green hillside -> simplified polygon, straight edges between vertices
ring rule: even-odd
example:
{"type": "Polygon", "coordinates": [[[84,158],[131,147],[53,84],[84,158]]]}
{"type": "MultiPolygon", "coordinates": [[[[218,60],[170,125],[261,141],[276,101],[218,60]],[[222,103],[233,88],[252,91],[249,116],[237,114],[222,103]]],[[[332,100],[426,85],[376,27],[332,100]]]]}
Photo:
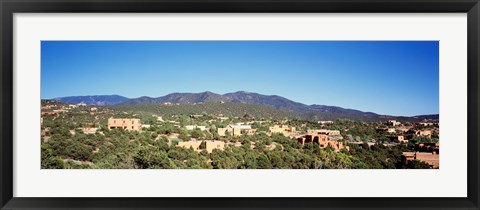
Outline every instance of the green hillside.
{"type": "Polygon", "coordinates": [[[270,119],[299,118],[296,114],[261,105],[246,104],[240,103],[203,103],[199,104],[188,104],[170,105],[156,104],[134,105],[120,105],[109,107],[117,111],[154,114],[162,116],[203,114],[214,115],[219,115],[221,114],[227,117],[242,117],[246,115],[259,119],[262,118],[270,119]]]}

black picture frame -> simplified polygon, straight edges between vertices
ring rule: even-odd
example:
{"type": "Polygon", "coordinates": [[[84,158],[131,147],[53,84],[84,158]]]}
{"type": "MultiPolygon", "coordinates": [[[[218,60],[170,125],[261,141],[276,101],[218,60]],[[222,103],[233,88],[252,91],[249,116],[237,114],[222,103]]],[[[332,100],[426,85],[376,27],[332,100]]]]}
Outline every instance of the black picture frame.
{"type": "Polygon", "coordinates": [[[0,153],[1,158],[0,171],[0,203],[1,209],[160,209],[388,209],[479,209],[479,176],[478,172],[479,148],[479,87],[479,20],[480,6],[478,0],[339,0],[239,0],[226,1],[218,0],[90,0],[83,1],[76,0],[0,0],[1,16],[1,83],[0,88],[1,110],[0,115],[1,121],[0,132],[1,136],[0,153]],[[203,12],[240,13],[258,12],[273,13],[287,12],[298,13],[449,13],[467,13],[468,23],[468,167],[468,182],[467,197],[463,198],[37,198],[13,197],[13,132],[13,81],[13,13],[118,13],[126,13],[199,13],[203,12]]]}

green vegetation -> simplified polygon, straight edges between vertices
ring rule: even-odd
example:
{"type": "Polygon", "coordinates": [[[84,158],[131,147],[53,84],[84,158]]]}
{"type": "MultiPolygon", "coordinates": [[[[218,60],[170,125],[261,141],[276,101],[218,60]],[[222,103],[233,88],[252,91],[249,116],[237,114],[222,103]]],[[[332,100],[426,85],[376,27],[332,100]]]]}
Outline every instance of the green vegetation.
{"type": "Polygon", "coordinates": [[[296,141],[281,135],[268,136],[264,134],[252,136],[230,137],[222,139],[226,141],[240,142],[241,146],[228,145],[224,150],[214,149],[212,153],[202,152],[198,153],[193,150],[175,146],[177,140],[173,140],[170,146],[165,138],[156,140],[152,138],[151,132],[132,132],[120,130],[104,131],[104,135],[100,134],[93,135],[77,134],[72,137],[55,134],[46,142],[42,144],[42,168],[125,168],[129,169],[144,168],[208,168],[231,169],[266,169],[270,168],[287,169],[321,169],[389,168],[396,168],[400,161],[401,152],[407,148],[398,147],[388,148],[379,144],[366,149],[352,144],[350,151],[344,150],[337,152],[330,149],[321,149],[317,144],[309,143],[302,146],[296,141]],[[62,159],[67,159],[83,161],[88,161],[92,165],[76,165],[71,163],[62,165],[62,159]],[[275,145],[274,150],[267,149],[266,145],[275,145]],[[251,142],[255,142],[256,146],[252,149],[251,142]]]}
{"type": "Polygon", "coordinates": [[[227,117],[254,117],[257,119],[263,118],[268,119],[275,119],[294,118],[295,114],[278,110],[268,106],[237,103],[210,103],[192,104],[168,105],[155,104],[137,105],[114,106],[111,108],[119,112],[129,112],[140,113],[155,114],[160,116],[183,115],[190,115],[195,114],[204,115],[217,115],[222,114],[227,117]]]}
{"type": "Polygon", "coordinates": [[[413,138],[410,144],[393,144],[389,134],[376,131],[384,124],[377,122],[370,123],[347,120],[339,120],[327,125],[322,125],[316,122],[293,118],[287,113],[261,106],[227,103],[214,106],[223,106],[221,110],[210,108],[213,104],[207,104],[166,106],[160,105],[142,105],[126,107],[98,107],[97,111],[91,112],[88,107],[78,107],[65,112],[43,115],[41,153],[42,161],[40,166],[44,169],[216,169],[382,169],[409,168],[429,168],[428,164],[415,160],[409,165],[402,165],[401,153],[415,150],[414,142],[424,142],[439,141],[435,138],[419,137],[413,138]],[[268,127],[283,124],[296,127],[299,132],[303,133],[310,129],[328,129],[341,131],[340,141],[349,146],[349,150],[345,149],[338,151],[328,148],[322,148],[316,143],[299,144],[295,137],[287,137],[281,134],[270,134],[268,127]],[[107,121],[109,117],[138,118],[149,126],[137,131],[129,131],[121,129],[107,129],[107,121]],[[253,121],[252,128],[257,129],[255,135],[221,136],[217,133],[217,128],[224,128],[230,124],[253,121]],[[178,146],[179,142],[192,140],[214,140],[226,142],[224,149],[214,149],[211,153],[207,152],[205,142],[201,143],[199,151],[178,146]],[[198,129],[186,130],[186,125],[205,126],[205,130],[198,129]],[[87,128],[97,128],[95,132],[84,133],[87,128]],[[219,119],[219,115],[230,117],[219,119]],[[373,143],[370,147],[366,142],[373,143]],[[161,116],[161,121],[156,117],[161,116]]]}

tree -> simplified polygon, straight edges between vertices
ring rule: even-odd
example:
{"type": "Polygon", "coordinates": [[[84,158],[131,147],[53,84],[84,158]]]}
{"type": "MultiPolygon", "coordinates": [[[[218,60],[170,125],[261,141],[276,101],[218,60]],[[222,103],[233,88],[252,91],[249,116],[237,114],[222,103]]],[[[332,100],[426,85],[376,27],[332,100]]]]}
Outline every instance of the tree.
{"type": "Polygon", "coordinates": [[[181,140],[177,138],[173,139],[172,138],[172,142],[171,140],[173,146],[178,145],[178,144],[181,140]]]}
{"type": "Polygon", "coordinates": [[[139,150],[136,155],[135,153],[134,159],[135,163],[138,168],[146,169],[151,168],[156,168],[163,169],[174,168],[176,167],[174,163],[168,156],[166,152],[158,150],[152,147],[148,147],[143,147],[139,149],[139,150]]]}
{"type": "Polygon", "coordinates": [[[64,164],[62,159],[61,158],[57,156],[53,156],[53,151],[47,146],[49,145],[43,144],[41,148],[41,168],[44,169],[62,169],[64,168],[64,164]]]}
{"type": "Polygon", "coordinates": [[[201,130],[197,128],[193,130],[192,129],[190,136],[191,134],[192,139],[193,138],[199,139],[203,137],[203,134],[201,130]]]}
{"type": "Polygon", "coordinates": [[[218,156],[220,157],[217,157],[212,160],[212,166],[213,164],[214,168],[223,169],[235,169],[239,167],[240,163],[238,160],[232,157],[224,157],[218,156]]]}
{"type": "Polygon", "coordinates": [[[258,168],[263,169],[269,169],[273,168],[273,167],[268,156],[267,156],[263,154],[258,157],[258,168]]]}
{"type": "Polygon", "coordinates": [[[416,136],[418,137],[415,137],[409,140],[410,145],[411,144],[414,144],[422,142],[431,142],[431,139],[427,137],[420,136],[416,136]]]}
{"type": "Polygon", "coordinates": [[[69,145],[65,148],[64,148],[68,155],[69,156],[76,160],[87,161],[91,161],[93,156],[93,152],[91,148],[87,146],[85,146],[79,142],[77,141],[71,141],[69,145]]]}
{"type": "Polygon", "coordinates": [[[199,144],[199,149],[205,150],[206,148],[206,141],[202,141],[200,145],[199,144]]]}
{"type": "Polygon", "coordinates": [[[214,124],[212,125],[211,125],[210,129],[209,129],[211,133],[217,133],[217,128],[214,124]]]}
{"type": "Polygon", "coordinates": [[[410,164],[410,166],[409,167],[413,169],[429,169],[431,168],[429,164],[425,162],[417,160],[413,160],[410,164]]]}
{"type": "Polygon", "coordinates": [[[274,151],[267,153],[268,158],[270,161],[272,165],[272,168],[283,168],[287,166],[285,165],[280,152],[274,151]]]}
{"type": "Polygon", "coordinates": [[[184,141],[190,141],[191,138],[190,138],[186,132],[180,132],[179,136],[177,137],[180,139],[184,141]]]}

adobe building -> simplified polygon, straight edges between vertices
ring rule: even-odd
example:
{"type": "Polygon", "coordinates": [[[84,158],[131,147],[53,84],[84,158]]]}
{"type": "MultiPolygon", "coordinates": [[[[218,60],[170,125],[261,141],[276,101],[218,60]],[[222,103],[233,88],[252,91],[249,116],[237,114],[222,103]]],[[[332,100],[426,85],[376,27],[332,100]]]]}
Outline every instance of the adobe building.
{"type": "Polygon", "coordinates": [[[426,127],[428,126],[432,126],[435,124],[431,122],[420,122],[419,124],[426,127]]]}
{"type": "Polygon", "coordinates": [[[50,111],[43,111],[42,110],[41,115],[52,115],[56,114],[56,112],[50,111]]]}
{"type": "Polygon", "coordinates": [[[222,120],[220,121],[227,120],[229,119],[229,117],[223,117],[220,116],[216,118],[220,120],[222,120]]]}
{"type": "Polygon", "coordinates": [[[177,146],[179,147],[183,147],[187,149],[191,147],[195,150],[199,150],[200,145],[202,141],[185,141],[183,142],[178,142],[177,146]]]}
{"type": "Polygon", "coordinates": [[[431,138],[432,132],[431,130],[416,130],[415,133],[416,136],[421,136],[431,138]]]}
{"type": "Polygon", "coordinates": [[[78,106],[73,104],[69,104],[68,106],[68,110],[69,109],[77,108],[78,106]]]}
{"type": "Polygon", "coordinates": [[[61,113],[70,112],[68,110],[64,109],[59,109],[57,110],[53,110],[54,113],[61,113]]]}
{"type": "Polygon", "coordinates": [[[376,132],[381,133],[387,133],[392,134],[396,132],[396,128],[376,128],[376,132]]]}
{"type": "Polygon", "coordinates": [[[412,127],[403,126],[401,127],[397,127],[396,129],[401,132],[404,133],[408,132],[411,128],[412,127]]]}
{"type": "MultiPolygon", "coordinates": [[[[365,144],[369,147],[371,147],[375,145],[377,143],[370,142],[366,142],[358,141],[356,142],[349,142],[349,144],[351,144],[355,145],[362,146],[365,144]]],[[[384,145],[386,146],[385,143],[384,145]]]]}
{"type": "Polygon", "coordinates": [[[198,129],[202,131],[203,131],[207,130],[206,126],[189,125],[187,125],[184,127],[188,130],[193,130],[198,129]]]}
{"type": "Polygon", "coordinates": [[[204,141],[191,141],[179,142],[177,146],[179,147],[183,147],[187,149],[191,147],[197,152],[199,152],[203,149],[200,149],[200,144],[201,146],[202,142],[205,142],[205,150],[209,153],[210,153],[214,150],[212,149],[218,149],[223,150],[225,145],[225,142],[221,141],[210,140],[206,140],[204,141]]]}
{"type": "Polygon", "coordinates": [[[233,136],[238,135],[236,136],[240,135],[240,131],[236,131],[233,127],[232,125],[229,125],[224,128],[218,128],[217,131],[218,135],[221,136],[226,136],[227,133],[233,136]]]}
{"type": "Polygon", "coordinates": [[[397,142],[400,143],[408,143],[408,139],[407,141],[403,135],[399,135],[398,137],[397,135],[397,142]]]}
{"type": "Polygon", "coordinates": [[[438,154],[439,154],[439,143],[422,142],[418,142],[420,143],[415,144],[415,149],[416,151],[425,152],[434,152],[438,154]]]}
{"type": "Polygon", "coordinates": [[[389,120],[387,124],[390,125],[394,126],[398,126],[402,124],[401,123],[395,120],[389,120]]]}
{"type": "Polygon", "coordinates": [[[413,160],[423,161],[432,167],[432,168],[437,169],[439,168],[439,154],[438,154],[435,152],[403,152],[401,158],[402,158],[402,162],[404,165],[408,165],[412,163],[413,160]]]}
{"type": "Polygon", "coordinates": [[[88,127],[90,128],[82,128],[82,131],[86,134],[95,134],[98,129],[99,128],[94,128],[88,127]]]}
{"type": "Polygon", "coordinates": [[[140,122],[140,119],[130,118],[114,118],[112,117],[108,119],[108,128],[109,130],[119,128],[127,130],[140,130],[142,125],[140,122]]]}
{"type": "Polygon", "coordinates": [[[308,129],[307,134],[312,135],[322,135],[335,136],[340,135],[340,131],[338,130],[331,130],[323,129],[320,129],[316,130],[309,130],[308,129]]]}
{"type": "Polygon", "coordinates": [[[284,136],[288,136],[293,135],[297,132],[296,131],[295,127],[293,127],[286,125],[274,125],[273,127],[269,127],[269,131],[272,133],[280,133],[284,135],[284,136]]]}
{"type": "Polygon", "coordinates": [[[232,136],[238,136],[242,135],[242,131],[245,131],[247,134],[253,132],[255,133],[257,131],[250,131],[252,130],[251,125],[247,125],[237,124],[235,125],[228,125],[227,127],[223,128],[218,128],[217,131],[218,135],[221,136],[226,136],[227,133],[232,136]]]}
{"type": "Polygon", "coordinates": [[[386,130],[388,131],[386,132],[391,134],[396,132],[396,129],[394,128],[389,128],[386,130]]]}
{"type": "Polygon", "coordinates": [[[297,140],[300,144],[304,145],[306,143],[315,143],[319,144],[320,148],[325,148],[329,147],[333,149],[334,151],[338,151],[345,148],[346,149],[348,150],[350,148],[347,146],[345,146],[343,142],[336,141],[332,140],[330,140],[328,136],[324,134],[317,135],[313,135],[307,134],[309,135],[305,135],[305,137],[297,138],[297,140]]]}
{"type": "Polygon", "coordinates": [[[256,134],[257,129],[247,129],[246,131],[245,129],[245,134],[251,136],[256,134]]]}
{"type": "Polygon", "coordinates": [[[213,150],[214,149],[218,149],[223,150],[225,145],[225,142],[221,141],[217,141],[211,140],[213,141],[206,141],[206,148],[207,152],[211,153],[213,150]]]}

